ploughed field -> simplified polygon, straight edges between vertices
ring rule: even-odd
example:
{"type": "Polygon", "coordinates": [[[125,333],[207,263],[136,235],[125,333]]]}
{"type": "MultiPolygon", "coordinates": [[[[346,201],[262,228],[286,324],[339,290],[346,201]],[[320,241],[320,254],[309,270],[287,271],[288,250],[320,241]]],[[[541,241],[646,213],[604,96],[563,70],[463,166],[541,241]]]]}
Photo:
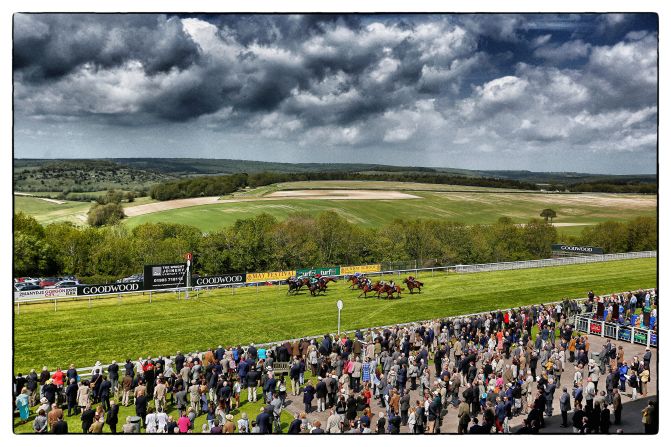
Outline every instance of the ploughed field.
{"type": "MultiPolygon", "coordinates": [[[[160,202],[141,198],[130,204],[123,203],[129,218],[124,221],[127,225],[135,226],[145,222],[167,221],[191,225],[208,232],[233,224],[237,219],[249,218],[265,211],[281,220],[298,211],[314,215],[324,211],[335,211],[350,222],[367,227],[380,227],[396,219],[435,218],[462,222],[468,224],[491,224],[503,216],[510,217],[515,223],[524,223],[533,218],[539,218],[541,209],[552,208],[558,213],[554,222],[561,226],[562,233],[577,235],[585,226],[609,220],[627,220],[637,216],[655,216],[657,212],[657,197],[650,195],[620,194],[546,194],[537,192],[432,184],[364,181],[317,181],[313,182],[289,182],[252,189],[221,198],[199,198],[160,202]]],[[[69,220],[83,224],[90,204],[78,202],[52,203],[33,197],[15,196],[15,209],[33,215],[42,223],[69,220]]]]}
{"type": "MultiPolygon", "coordinates": [[[[313,297],[305,290],[296,295],[287,295],[287,286],[270,286],[215,290],[200,293],[189,300],[178,300],[175,293],[154,293],[150,304],[149,294],[98,299],[60,302],[55,312],[53,303],[14,306],[14,373],[28,373],[30,369],[65,367],[74,362],[77,367],[91,366],[99,359],[103,364],[143,356],[173,355],[178,349],[184,352],[206,349],[211,346],[268,342],[337,331],[337,299],[344,300],[341,328],[347,330],[458,315],[587,296],[588,289],[600,294],[657,286],[656,258],[519,270],[465,274],[420,272],[418,278],[426,284],[421,294],[408,295],[407,287],[401,299],[385,300],[356,298],[360,291],[349,290],[344,280],[329,284],[327,294],[313,297]]],[[[402,278],[395,275],[394,279],[400,286],[402,278]]]]}

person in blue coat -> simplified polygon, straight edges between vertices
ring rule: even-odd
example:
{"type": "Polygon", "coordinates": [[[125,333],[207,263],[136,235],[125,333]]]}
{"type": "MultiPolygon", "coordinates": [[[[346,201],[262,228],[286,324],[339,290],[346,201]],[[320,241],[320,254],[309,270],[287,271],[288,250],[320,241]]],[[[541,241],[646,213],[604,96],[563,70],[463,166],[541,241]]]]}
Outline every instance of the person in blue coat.
{"type": "Polygon", "coordinates": [[[316,391],[312,383],[312,381],[311,381],[304,387],[303,396],[303,402],[305,406],[305,412],[310,414],[311,410],[311,403],[314,398],[315,393],[316,391]]]}
{"type": "Polygon", "coordinates": [[[272,406],[269,413],[268,408],[264,408],[264,410],[258,415],[256,419],[256,423],[259,428],[260,434],[270,434],[272,429],[272,416],[271,418],[272,410],[272,406]]]}
{"type": "Polygon", "coordinates": [[[626,389],[626,386],[627,376],[629,369],[627,365],[627,362],[625,362],[620,366],[619,370],[620,378],[620,389],[623,393],[626,389]]]}
{"type": "Polygon", "coordinates": [[[301,428],[302,420],[299,414],[300,413],[295,413],[294,418],[289,427],[288,434],[300,434],[301,432],[301,428]]]}

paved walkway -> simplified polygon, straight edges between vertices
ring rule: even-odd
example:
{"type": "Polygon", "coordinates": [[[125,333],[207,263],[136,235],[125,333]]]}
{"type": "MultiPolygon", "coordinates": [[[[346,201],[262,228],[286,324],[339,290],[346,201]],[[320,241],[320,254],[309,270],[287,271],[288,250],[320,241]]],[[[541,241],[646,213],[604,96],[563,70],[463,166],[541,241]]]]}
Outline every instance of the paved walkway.
{"type": "MultiPolygon", "coordinates": [[[[652,353],[650,381],[648,385],[648,399],[641,396],[631,405],[630,389],[628,385],[626,393],[621,396],[624,407],[622,417],[623,423],[622,427],[627,433],[642,432],[641,417],[640,411],[647,403],[650,397],[656,394],[657,388],[657,349],[652,347],[652,353]]],[[[560,383],[554,395],[553,413],[557,417],[546,418],[546,428],[541,432],[554,433],[572,433],[571,428],[560,428],[561,418],[559,411],[559,400],[562,393],[562,386],[566,385],[570,394],[575,369],[573,364],[566,362],[566,369],[562,374],[560,383]]],[[[441,433],[457,433],[457,408],[450,406],[441,426],[441,433]]],[[[637,356],[642,359],[646,346],[622,342],[625,354],[625,361],[630,362],[633,357],[637,356]]],[[[288,404],[285,410],[293,414],[303,412],[304,408],[301,395],[295,397],[290,395],[286,398],[288,404]]],[[[593,335],[588,337],[593,352],[599,352],[601,348],[607,339],[593,335]]],[[[329,408],[324,412],[318,413],[314,411],[307,416],[310,421],[320,420],[323,428],[329,415],[329,408]]],[[[371,403],[371,409],[374,415],[373,424],[377,422],[377,414],[385,409],[379,405],[379,400],[375,399],[371,403]]],[[[513,418],[510,425],[512,433],[521,426],[526,415],[521,415],[513,418]]],[[[597,387],[598,391],[605,390],[605,382],[607,374],[601,374],[597,387]]],[[[420,397],[418,390],[410,392],[412,406],[420,397]]],[[[430,362],[431,379],[433,382],[435,370],[432,362],[430,362]]],[[[401,433],[408,433],[408,426],[401,426],[401,433]]],[[[316,409],[316,397],[311,408],[316,409]]],[[[460,397],[464,388],[462,387],[459,393],[460,397]]],[[[477,418],[482,422],[482,414],[477,418]]],[[[618,427],[613,426],[613,434],[618,427]]],[[[453,356],[449,361],[454,362],[453,356]]],[[[618,346],[614,340],[610,341],[618,346]]],[[[572,411],[569,416],[570,423],[572,411]]],[[[573,407],[573,398],[571,402],[573,407]]]]}

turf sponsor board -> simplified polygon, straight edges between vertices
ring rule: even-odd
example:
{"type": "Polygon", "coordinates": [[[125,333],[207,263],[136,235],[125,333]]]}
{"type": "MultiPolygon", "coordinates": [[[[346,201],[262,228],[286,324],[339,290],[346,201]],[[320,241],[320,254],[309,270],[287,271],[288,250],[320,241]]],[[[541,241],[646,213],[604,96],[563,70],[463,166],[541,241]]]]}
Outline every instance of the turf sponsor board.
{"type": "Polygon", "coordinates": [[[246,273],[246,282],[249,283],[259,282],[266,281],[278,281],[285,280],[292,276],[296,276],[296,270],[289,270],[285,271],[268,272],[256,273],[246,273]]]}
{"type": "Polygon", "coordinates": [[[175,264],[149,265],[144,265],[144,289],[149,290],[166,289],[182,287],[186,287],[187,271],[187,263],[177,263],[175,264]]]}
{"type": "Polygon", "coordinates": [[[583,254],[604,254],[603,248],[599,247],[584,246],[580,246],[560,244],[552,244],[552,251],[556,251],[576,253],[583,254]]]}
{"type": "Polygon", "coordinates": [[[308,269],[296,269],[296,276],[314,276],[318,274],[322,276],[336,276],[341,274],[339,265],[335,267],[323,267],[308,269]]]}
{"type": "Polygon", "coordinates": [[[77,295],[80,296],[106,294],[126,292],[141,291],[144,289],[143,282],[128,282],[124,283],[103,284],[89,285],[81,285],[77,286],[77,295]]]}
{"type": "Polygon", "coordinates": [[[195,287],[206,286],[233,284],[245,283],[247,274],[243,273],[238,273],[236,274],[219,275],[211,276],[206,276],[196,277],[192,278],[191,285],[195,287]]]}
{"type": "Polygon", "coordinates": [[[374,264],[370,265],[343,266],[340,267],[340,275],[346,275],[358,273],[362,273],[381,272],[382,268],[381,264],[374,264]]]}
{"type": "Polygon", "coordinates": [[[67,288],[50,288],[34,290],[14,292],[14,299],[39,298],[50,298],[54,297],[77,296],[77,287],[69,287],[67,288]]]}

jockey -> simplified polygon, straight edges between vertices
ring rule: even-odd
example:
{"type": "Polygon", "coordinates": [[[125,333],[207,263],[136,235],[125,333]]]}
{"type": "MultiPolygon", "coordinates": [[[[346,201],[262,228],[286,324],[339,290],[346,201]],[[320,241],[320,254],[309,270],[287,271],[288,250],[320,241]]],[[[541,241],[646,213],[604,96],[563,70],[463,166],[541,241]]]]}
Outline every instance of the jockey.
{"type": "Polygon", "coordinates": [[[356,272],[353,276],[358,279],[359,278],[363,275],[360,274],[362,273],[356,272]]]}
{"type": "Polygon", "coordinates": [[[311,285],[317,284],[316,283],[320,280],[315,276],[311,277],[310,277],[309,281],[311,285]]]}
{"type": "Polygon", "coordinates": [[[395,284],[393,280],[391,280],[389,284],[390,286],[390,287],[394,288],[395,286],[395,284]]]}
{"type": "Polygon", "coordinates": [[[410,282],[415,282],[415,278],[413,276],[409,276],[408,279],[410,282]]]}

